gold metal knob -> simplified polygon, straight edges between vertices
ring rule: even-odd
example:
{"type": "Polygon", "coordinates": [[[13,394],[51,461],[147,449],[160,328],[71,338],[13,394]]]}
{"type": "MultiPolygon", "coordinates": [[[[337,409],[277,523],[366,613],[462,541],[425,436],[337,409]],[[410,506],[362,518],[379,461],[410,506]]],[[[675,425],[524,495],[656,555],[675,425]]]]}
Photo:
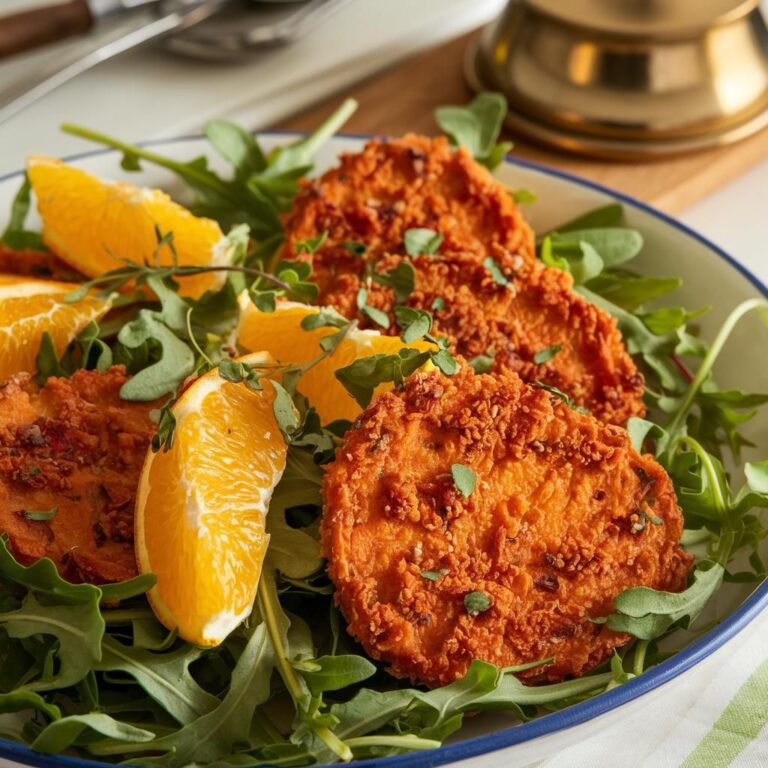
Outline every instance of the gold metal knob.
{"type": "Polygon", "coordinates": [[[768,125],[768,30],[755,0],[511,0],[500,18],[485,29],[467,56],[467,77],[474,88],[501,90],[510,101],[509,126],[545,143],[576,152],[606,157],[644,159],[729,143],[745,137],[768,125]]]}

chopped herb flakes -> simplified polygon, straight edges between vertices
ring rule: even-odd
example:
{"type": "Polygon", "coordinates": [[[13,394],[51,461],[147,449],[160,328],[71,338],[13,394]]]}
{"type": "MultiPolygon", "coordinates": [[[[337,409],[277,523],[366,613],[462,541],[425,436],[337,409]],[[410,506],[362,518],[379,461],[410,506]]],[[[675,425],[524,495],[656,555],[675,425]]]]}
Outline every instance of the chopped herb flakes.
{"type": "Polygon", "coordinates": [[[485,592],[479,591],[474,591],[465,595],[464,600],[464,605],[467,612],[470,616],[476,616],[490,609],[492,605],[491,599],[485,592]]]}
{"type": "Polygon", "coordinates": [[[503,286],[508,285],[509,281],[498,264],[491,256],[484,258],[483,265],[485,266],[494,282],[498,285],[503,286]]]}
{"type": "Polygon", "coordinates": [[[475,489],[477,477],[474,471],[465,465],[459,464],[453,464],[451,467],[451,473],[455,486],[464,498],[468,498],[475,489]]]}
{"type": "Polygon", "coordinates": [[[544,364],[553,358],[561,351],[562,347],[560,344],[556,344],[540,350],[533,355],[533,362],[538,365],[544,364]]]}
{"type": "Polygon", "coordinates": [[[25,511],[22,513],[25,518],[31,521],[48,521],[55,517],[58,512],[58,507],[54,507],[49,510],[43,511],[25,511]]]}
{"type": "Polygon", "coordinates": [[[404,237],[404,244],[406,252],[409,256],[415,257],[424,254],[433,255],[438,251],[439,247],[443,241],[443,236],[433,230],[425,228],[414,228],[406,231],[404,237]]]}
{"type": "Polygon", "coordinates": [[[423,571],[420,573],[421,577],[431,581],[437,581],[439,580],[449,573],[448,569],[441,569],[436,571],[423,571]]]}

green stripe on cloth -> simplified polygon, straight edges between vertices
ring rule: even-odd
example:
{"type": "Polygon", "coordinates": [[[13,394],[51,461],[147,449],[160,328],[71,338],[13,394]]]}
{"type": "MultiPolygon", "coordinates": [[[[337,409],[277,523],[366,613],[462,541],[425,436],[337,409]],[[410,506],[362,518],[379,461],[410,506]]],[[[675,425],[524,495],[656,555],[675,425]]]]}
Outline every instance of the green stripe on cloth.
{"type": "Polygon", "coordinates": [[[680,768],[726,768],[760,732],[768,721],[768,660],[765,660],[741,687],[714,724],[712,729],[689,755],[680,768]]]}

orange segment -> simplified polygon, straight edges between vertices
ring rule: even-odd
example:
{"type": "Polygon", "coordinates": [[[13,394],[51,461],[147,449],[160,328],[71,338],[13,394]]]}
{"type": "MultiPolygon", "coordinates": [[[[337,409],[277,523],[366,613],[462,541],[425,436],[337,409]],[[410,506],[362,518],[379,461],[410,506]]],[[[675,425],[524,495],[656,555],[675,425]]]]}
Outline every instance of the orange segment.
{"type": "MultiPolygon", "coordinates": [[[[156,225],[163,235],[172,232],[179,265],[227,264],[231,256],[231,246],[215,221],[196,217],[160,190],[137,187],[129,183],[105,181],[55,159],[32,155],[27,162],[27,172],[37,199],[37,205],[43,224],[43,238],[47,246],[64,262],[89,277],[96,277],[123,265],[120,258],[136,262],[152,261],[157,246],[156,225]]],[[[222,274],[210,273],[180,279],[183,294],[195,296],[222,284],[222,274]]],[[[165,245],[160,252],[159,262],[166,265],[173,262],[172,251],[165,245]]]]}
{"type": "MultiPolygon", "coordinates": [[[[298,303],[281,302],[273,313],[260,312],[245,292],[240,297],[241,318],[236,342],[246,350],[266,350],[279,362],[285,364],[304,364],[321,354],[320,339],[336,332],[337,328],[321,328],[309,331],[302,329],[301,322],[306,316],[317,313],[320,308],[298,303]]],[[[379,354],[393,354],[407,346],[422,350],[435,349],[432,345],[422,342],[405,345],[399,337],[384,336],[373,330],[353,330],[328,358],[309,370],[300,380],[297,388],[317,410],[324,424],[339,419],[354,420],[361,411],[360,407],[335,376],[335,371],[348,365],[358,358],[379,354]]],[[[392,384],[382,384],[376,389],[374,396],[392,388],[392,384]]]]}
{"type": "MultiPolygon", "coordinates": [[[[252,608],[268,542],[265,519],[272,492],[284,470],[287,449],[272,412],[274,388],[265,380],[263,392],[250,391],[244,384],[225,382],[215,369],[192,383],[173,408],[177,421],[174,443],[169,452],[148,453],[140,480],[135,517],[136,550],[140,571],[157,575],[157,582],[148,595],[158,619],[169,628],[177,628],[182,639],[203,646],[217,645],[248,616],[252,608]]],[[[240,361],[255,365],[274,362],[264,353],[242,357],[240,361]]]]}
{"type": "Polygon", "coordinates": [[[0,275],[0,382],[20,371],[34,372],[36,368],[36,358],[44,332],[48,331],[51,335],[58,355],[62,355],[70,342],[93,320],[97,320],[107,312],[111,303],[93,295],[87,295],[80,301],[69,304],[63,302],[63,296],[77,288],[77,284],[33,279],[9,275],[0,275]]]}

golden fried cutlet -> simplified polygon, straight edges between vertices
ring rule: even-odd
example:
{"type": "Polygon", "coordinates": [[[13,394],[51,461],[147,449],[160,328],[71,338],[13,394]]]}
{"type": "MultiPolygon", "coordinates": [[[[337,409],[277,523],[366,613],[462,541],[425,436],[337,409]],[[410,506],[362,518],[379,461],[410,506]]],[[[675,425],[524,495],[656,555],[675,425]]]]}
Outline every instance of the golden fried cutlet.
{"type": "MultiPolygon", "coordinates": [[[[447,336],[454,350],[468,359],[485,354],[495,358],[494,372],[512,370],[529,382],[541,381],[568,394],[579,405],[587,408],[595,417],[608,423],[624,424],[629,417],[644,415],[644,380],[626,350],[615,322],[608,314],[572,291],[572,279],[566,272],[514,257],[499,263],[509,282],[503,286],[494,281],[488,269],[471,254],[454,254],[446,257],[424,255],[410,260],[414,267],[416,288],[405,304],[432,312],[434,323],[433,334],[447,336]],[[550,359],[536,364],[535,355],[558,344],[561,348],[550,359]]],[[[389,313],[392,323],[386,333],[399,333],[392,311],[395,303],[393,289],[364,281],[361,266],[346,261],[343,268],[324,284],[318,302],[334,307],[348,318],[356,318],[362,327],[373,325],[356,305],[357,292],[364,285],[368,287],[367,303],[389,313]]],[[[377,261],[377,272],[389,272],[405,257],[387,255],[377,261]]]]}
{"type": "Polygon", "coordinates": [[[685,588],[692,558],[678,547],[683,521],[670,478],[652,457],[634,452],[626,432],[571,409],[558,397],[525,383],[513,373],[492,377],[463,368],[451,378],[437,372],[413,374],[402,389],[381,396],[359,417],[324,474],[321,540],[339,606],[348,622],[349,630],[371,656],[386,662],[392,674],[435,686],[460,678],[476,658],[504,667],[553,657],[553,664],[520,673],[528,682],[553,681],[586,673],[630,639],[589,620],[611,614],[615,597],[627,588],[640,585],[677,592],[685,588]],[[476,476],[476,487],[466,499],[453,482],[452,465],[468,466],[476,476]]]}
{"type": "Polygon", "coordinates": [[[509,190],[497,180],[464,149],[453,151],[445,137],[431,138],[410,134],[401,139],[371,141],[362,152],[342,155],[340,165],[316,179],[305,181],[285,221],[286,241],[284,257],[297,258],[296,243],[326,232],[328,238],[314,255],[315,271],[333,270],[342,245],[347,242],[363,242],[369,258],[375,258],[387,252],[402,250],[405,232],[413,228],[430,228],[444,236],[441,248],[475,253],[480,258],[519,254],[528,259],[536,258],[533,233],[518,209],[509,190]]]}
{"type": "MultiPolygon", "coordinates": [[[[437,254],[410,258],[415,268],[416,289],[406,304],[434,313],[436,331],[449,337],[455,351],[469,359],[481,354],[495,358],[494,371],[515,370],[526,382],[540,380],[559,388],[604,422],[622,424],[631,416],[644,415],[644,381],[627,351],[613,318],[572,291],[572,278],[560,270],[546,268],[536,259],[532,231],[518,211],[507,190],[463,150],[453,151],[446,140],[409,135],[400,140],[370,142],[361,153],[343,155],[340,166],[305,184],[286,219],[285,257],[310,260],[319,289],[318,304],[332,307],[366,327],[372,324],[356,305],[360,287],[368,289],[367,303],[391,313],[394,302],[393,291],[370,280],[370,272],[387,273],[404,258],[403,242],[406,229],[427,226],[445,237],[437,254]],[[298,253],[296,244],[325,232],[328,236],[314,253],[298,253]],[[562,347],[559,353],[546,362],[535,364],[534,356],[555,345],[562,347]],[[494,282],[487,260],[489,256],[506,277],[507,286],[494,282]],[[352,240],[367,246],[362,256],[346,245],[352,240]]],[[[393,322],[388,332],[399,333],[393,322]]]]}
{"type": "Polygon", "coordinates": [[[12,553],[25,565],[45,556],[53,560],[63,577],[76,582],[105,583],[131,578],[137,574],[133,543],[133,520],[135,493],[141,468],[155,426],[149,412],[159,404],[121,401],[118,391],[127,378],[124,368],[117,365],[106,372],[78,371],[70,378],[50,378],[42,389],[35,386],[27,373],[17,375],[0,388],[0,533],[8,537],[12,553]],[[33,519],[50,510],[56,510],[51,519],[33,519]]]}

